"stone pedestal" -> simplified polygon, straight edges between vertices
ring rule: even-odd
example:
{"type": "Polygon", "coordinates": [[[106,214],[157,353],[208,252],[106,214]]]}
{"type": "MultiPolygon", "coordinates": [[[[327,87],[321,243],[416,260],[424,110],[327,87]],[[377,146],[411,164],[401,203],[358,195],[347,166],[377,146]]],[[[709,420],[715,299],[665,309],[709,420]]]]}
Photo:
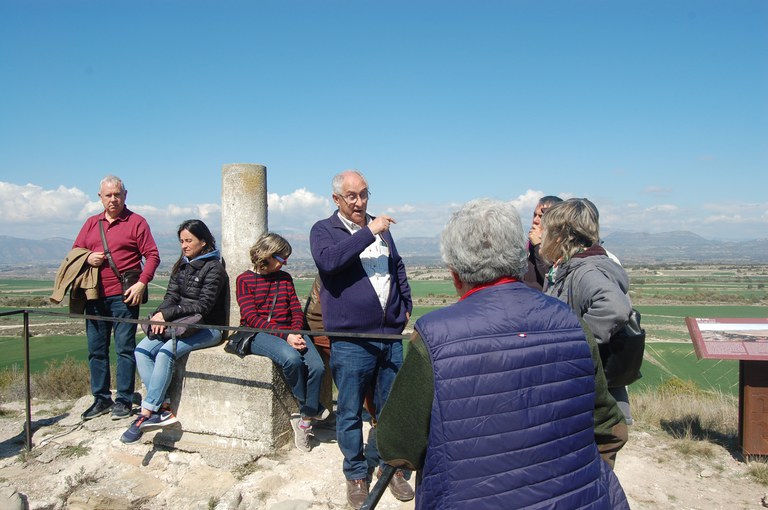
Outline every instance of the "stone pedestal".
{"type": "Polygon", "coordinates": [[[205,455],[209,463],[220,465],[235,465],[272,452],[292,440],[289,417],[299,409],[280,372],[268,358],[247,355],[244,359],[225,352],[221,345],[213,348],[194,351],[176,364],[172,383],[168,394],[181,424],[163,430],[154,437],[155,443],[188,451],[198,451],[205,455]]]}
{"type": "MultiPolygon", "coordinates": [[[[163,445],[207,454],[209,462],[228,465],[246,462],[256,457],[273,452],[292,438],[289,416],[298,411],[298,406],[283,378],[282,371],[268,358],[250,355],[243,359],[225,352],[221,346],[192,352],[188,357],[177,362],[172,383],[168,394],[180,422],[156,434],[154,441],[163,445]]],[[[224,165],[222,172],[222,232],[219,247],[230,279],[229,306],[229,326],[239,326],[239,309],[236,299],[236,277],[252,267],[249,251],[256,239],[267,230],[267,201],[266,166],[250,164],[224,165]]]]}

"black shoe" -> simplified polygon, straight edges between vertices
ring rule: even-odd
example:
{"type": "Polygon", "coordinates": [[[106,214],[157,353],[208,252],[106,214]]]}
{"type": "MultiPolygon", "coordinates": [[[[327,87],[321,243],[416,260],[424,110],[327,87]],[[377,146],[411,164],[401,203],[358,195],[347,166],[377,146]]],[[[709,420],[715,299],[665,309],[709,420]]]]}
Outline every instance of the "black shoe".
{"type": "Polygon", "coordinates": [[[131,413],[131,405],[125,403],[121,401],[117,401],[112,408],[111,417],[113,420],[117,420],[125,418],[130,417],[131,413]]]}
{"type": "Polygon", "coordinates": [[[111,399],[96,399],[92,405],[81,415],[81,420],[86,421],[94,418],[108,413],[113,409],[114,403],[111,399]]]}

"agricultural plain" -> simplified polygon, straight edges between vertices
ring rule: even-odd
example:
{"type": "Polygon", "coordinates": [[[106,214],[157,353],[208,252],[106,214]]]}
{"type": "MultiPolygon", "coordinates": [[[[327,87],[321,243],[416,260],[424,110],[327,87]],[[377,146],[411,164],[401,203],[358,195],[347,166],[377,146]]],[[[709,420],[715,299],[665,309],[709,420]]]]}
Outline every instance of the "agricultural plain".
{"type": "MultiPolygon", "coordinates": [[[[768,266],[682,265],[628,267],[633,302],[642,315],[642,324],[648,335],[642,379],[632,387],[636,390],[656,386],[672,378],[692,381],[701,388],[735,395],[738,390],[738,362],[731,360],[699,360],[695,355],[684,321],[685,317],[721,317],[768,318],[768,266]]],[[[0,312],[28,310],[30,334],[30,362],[32,373],[44,370],[49,362],[69,356],[77,360],[88,360],[83,319],[68,317],[66,306],[53,306],[47,301],[53,285],[52,280],[0,278],[0,312]]],[[[432,310],[452,304],[457,298],[446,270],[427,267],[416,267],[408,270],[415,305],[411,325],[420,317],[432,310]]],[[[0,316],[0,370],[23,367],[24,349],[22,334],[23,314],[0,316]]],[[[168,279],[158,278],[150,285],[150,303],[142,306],[141,317],[145,317],[161,302],[168,279]]],[[[312,284],[311,274],[294,279],[300,301],[304,302],[312,284]]]]}

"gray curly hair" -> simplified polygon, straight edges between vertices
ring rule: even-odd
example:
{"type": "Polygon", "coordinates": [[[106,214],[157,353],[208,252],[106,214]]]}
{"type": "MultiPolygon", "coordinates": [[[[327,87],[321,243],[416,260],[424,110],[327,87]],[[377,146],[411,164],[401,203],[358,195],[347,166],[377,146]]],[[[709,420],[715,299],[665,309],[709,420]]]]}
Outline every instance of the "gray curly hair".
{"type": "Polygon", "coordinates": [[[527,268],[526,236],[518,213],[514,206],[508,202],[484,198],[470,201],[452,215],[441,235],[441,252],[443,260],[447,267],[454,272],[463,283],[478,284],[490,282],[504,276],[521,277],[527,268]]]}

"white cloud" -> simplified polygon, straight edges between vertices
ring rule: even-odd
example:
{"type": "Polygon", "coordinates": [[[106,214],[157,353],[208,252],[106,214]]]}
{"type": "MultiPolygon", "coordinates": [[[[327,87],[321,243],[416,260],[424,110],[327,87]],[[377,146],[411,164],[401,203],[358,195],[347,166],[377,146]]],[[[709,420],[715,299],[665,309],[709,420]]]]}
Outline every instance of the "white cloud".
{"type": "MultiPolygon", "coordinates": [[[[393,234],[398,237],[434,237],[439,235],[452,213],[461,205],[456,203],[443,203],[441,204],[409,204],[405,206],[394,206],[385,208],[384,212],[392,216],[397,223],[392,228],[393,234]]],[[[374,215],[379,211],[371,210],[374,215]]]]}
{"type": "Polygon", "coordinates": [[[721,215],[712,215],[704,218],[702,223],[709,224],[726,223],[733,224],[737,224],[741,223],[745,220],[741,215],[737,214],[729,215],[719,214],[721,215]]]}
{"type": "Polygon", "coordinates": [[[85,217],[89,202],[86,194],[77,188],[68,188],[61,186],[54,190],[45,190],[41,187],[31,184],[27,184],[23,186],[5,182],[0,182],[0,220],[1,224],[20,223],[24,224],[37,223],[48,223],[60,218],[85,217]]]}
{"type": "Polygon", "coordinates": [[[768,204],[753,204],[719,202],[715,203],[698,203],[688,206],[670,203],[658,205],[644,206],[640,204],[620,204],[604,201],[596,204],[600,211],[601,236],[605,237],[613,231],[626,231],[655,233],[675,231],[690,231],[708,239],[731,240],[740,240],[762,238],[766,237],[766,224],[768,224],[768,204]]]}
{"type": "MultiPolygon", "coordinates": [[[[609,199],[595,202],[599,209],[603,237],[617,230],[652,233],[687,230],[712,239],[751,239],[765,237],[768,223],[768,203],[711,202],[682,205],[671,200],[663,204],[648,204],[639,199],[629,203],[618,203],[609,199]]],[[[92,201],[81,189],[62,186],[48,190],[34,184],[18,185],[0,181],[0,234],[31,239],[54,237],[74,238],[86,217],[102,210],[100,200],[92,201]]],[[[268,194],[269,228],[299,238],[307,238],[312,225],[319,219],[327,217],[336,207],[331,200],[301,188],[286,195],[268,194]]],[[[437,237],[452,214],[462,203],[380,203],[373,201],[368,208],[372,215],[387,213],[398,221],[392,231],[399,237],[437,237]]],[[[201,218],[216,232],[221,229],[221,205],[216,203],[147,205],[128,203],[132,210],[146,217],[156,236],[174,233],[179,223],[187,218],[201,218]]],[[[544,195],[541,191],[530,189],[510,201],[519,211],[524,224],[528,221],[539,198],[544,195]]],[[[571,192],[558,193],[561,198],[571,197],[571,192]]]]}
{"type": "Polygon", "coordinates": [[[540,198],[546,195],[541,191],[528,189],[525,193],[510,201],[515,207],[521,215],[521,217],[525,217],[532,216],[534,210],[540,198]],[[529,210],[531,214],[527,214],[529,210]]]}
{"type": "Polygon", "coordinates": [[[293,236],[308,237],[311,227],[317,220],[327,217],[335,208],[330,199],[315,194],[301,187],[288,195],[279,195],[275,193],[268,193],[268,217],[269,229],[287,236],[293,236]]]}
{"type": "Polygon", "coordinates": [[[290,194],[281,196],[275,193],[268,193],[268,206],[270,212],[291,213],[301,210],[313,210],[319,207],[327,207],[331,201],[327,198],[319,196],[309,191],[304,188],[300,188],[290,194]]]}
{"type": "Polygon", "coordinates": [[[680,208],[678,206],[669,204],[661,204],[663,205],[652,206],[647,209],[648,212],[671,213],[677,212],[680,208]]]}
{"type": "Polygon", "coordinates": [[[387,207],[385,210],[386,214],[391,215],[395,215],[401,213],[407,214],[417,212],[418,208],[410,204],[404,204],[399,206],[387,207]]]}
{"type": "Polygon", "coordinates": [[[649,186],[644,189],[644,193],[659,194],[665,193],[669,193],[672,191],[670,188],[666,188],[658,186],[649,186]]]}

